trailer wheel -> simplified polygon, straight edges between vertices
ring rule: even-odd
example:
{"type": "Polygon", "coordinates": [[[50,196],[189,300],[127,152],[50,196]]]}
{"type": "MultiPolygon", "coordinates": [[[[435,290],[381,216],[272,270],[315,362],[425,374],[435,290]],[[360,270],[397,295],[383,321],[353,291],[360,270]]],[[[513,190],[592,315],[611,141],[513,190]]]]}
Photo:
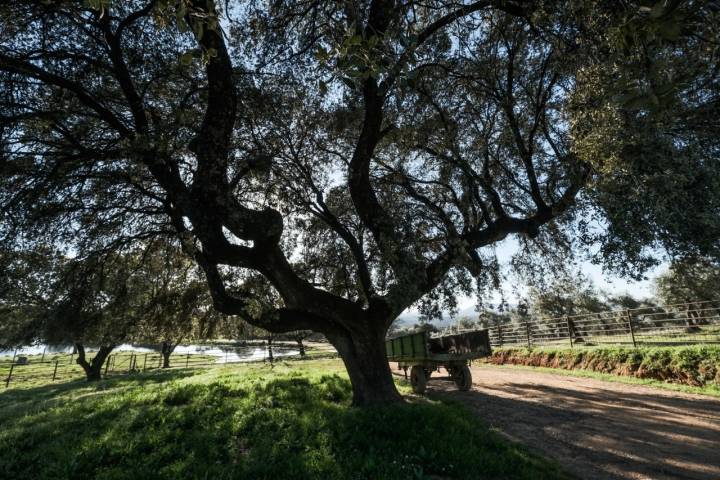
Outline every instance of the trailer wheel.
{"type": "Polygon", "coordinates": [[[470,391],[472,384],[472,377],[471,372],[467,364],[465,364],[460,366],[454,367],[450,370],[451,375],[455,383],[460,391],[470,391]]]}
{"type": "Polygon", "coordinates": [[[413,392],[417,394],[422,394],[425,392],[427,384],[427,377],[425,373],[425,369],[423,367],[416,365],[411,368],[410,380],[413,392]]]}

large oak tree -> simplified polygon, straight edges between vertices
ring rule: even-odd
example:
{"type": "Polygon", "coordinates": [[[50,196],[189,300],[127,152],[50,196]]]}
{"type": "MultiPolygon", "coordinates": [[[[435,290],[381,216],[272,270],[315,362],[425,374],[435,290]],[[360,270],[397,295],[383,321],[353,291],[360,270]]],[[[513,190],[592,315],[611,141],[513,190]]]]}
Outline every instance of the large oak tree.
{"type": "MultiPolygon", "coordinates": [[[[492,247],[510,235],[520,236],[531,261],[570,246],[575,226],[585,227],[585,238],[608,242],[609,257],[620,264],[617,245],[652,244],[661,226],[634,237],[610,184],[595,183],[604,178],[623,178],[622,153],[648,136],[649,127],[629,138],[618,134],[623,128],[652,121],[641,99],[626,108],[609,97],[629,92],[614,91],[613,72],[627,51],[659,52],[673,56],[692,46],[682,28],[697,28],[701,44],[710,27],[691,23],[700,14],[715,14],[706,2],[665,2],[654,8],[623,2],[546,2],[517,0],[451,1],[352,1],[222,2],[209,0],[55,1],[18,1],[0,8],[0,141],[2,145],[0,198],[4,237],[25,243],[38,238],[72,246],[80,256],[159,236],[175,238],[203,269],[217,309],[275,333],[309,329],[323,333],[337,349],[347,367],[357,406],[399,400],[384,353],[383,338],[390,324],[405,309],[416,304],[431,314],[474,281],[482,288],[497,282],[497,264],[492,247]],[[619,225],[612,238],[599,236],[576,216],[582,206],[619,225]],[[683,26],[674,40],[663,28],[678,22],[683,26]],[[582,197],[581,190],[597,184],[597,194],[582,197]],[[627,24],[648,35],[624,35],[627,24]],[[604,209],[588,207],[604,201],[604,209]]],[[[684,102],[690,108],[716,107],[712,87],[708,93],[684,102]]],[[[649,72],[622,70],[639,82],[649,72]]],[[[669,152],[682,144],[660,139],[669,152]]],[[[699,162],[696,156],[685,156],[683,166],[699,162]]],[[[702,51],[716,63],[713,47],[702,51]]],[[[695,129],[688,114],[684,132],[695,129]]],[[[692,87],[660,92],[671,96],[692,87]]],[[[663,118],[666,131],[679,127],[663,118]]]]}

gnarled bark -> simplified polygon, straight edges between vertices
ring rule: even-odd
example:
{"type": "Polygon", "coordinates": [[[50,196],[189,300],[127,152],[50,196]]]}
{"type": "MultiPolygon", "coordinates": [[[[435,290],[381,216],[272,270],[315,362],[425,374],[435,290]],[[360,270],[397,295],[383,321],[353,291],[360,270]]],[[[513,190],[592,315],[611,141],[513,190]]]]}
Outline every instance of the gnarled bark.
{"type": "Polygon", "coordinates": [[[177,345],[166,341],[164,341],[161,346],[162,364],[162,368],[165,369],[170,368],[170,357],[177,345]]]}
{"type": "Polygon", "coordinates": [[[84,345],[80,343],[76,343],[75,345],[78,355],[76,363],[82,367],[86,375],[87,382],[102,380],[102,368],[113,349],[114,349],[114,345],[102,345],[90,362],[87,360],[84,345]]]}
{"type": "Polygon", "coordinates": [[[347,332],[330,334],[326,335],[338,352],[347,370],[352,385],[353,395],[352,406],[366,406],[388,404],[402,402],[402,397],[395,386],[385,351],[384,332],[379,329],[370,329],[354,333],[347,332]]]}

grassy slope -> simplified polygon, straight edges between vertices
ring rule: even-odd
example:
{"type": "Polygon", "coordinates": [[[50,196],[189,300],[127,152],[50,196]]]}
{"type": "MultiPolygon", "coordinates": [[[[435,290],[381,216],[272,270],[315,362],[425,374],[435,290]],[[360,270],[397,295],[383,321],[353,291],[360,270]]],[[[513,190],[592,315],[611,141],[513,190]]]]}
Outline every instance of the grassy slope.
{"type": "Polygon", "coordinates": [[[530,349],[524,348],[510,348],[496,349],[490,359],[491,363],[538,367],[548,370],[556,369],[558,373],[573,374],[629,383],[639,383],[688,392],[720,396],[720,346],[700,346],[648,347],[637,348],[611,347],[602,347],[563,349],[540,347],[530,349]]]}
{"type": "Polygon", "coordinates": [[[406,405],[361,410],[349,407],[350,387],[337,359],[282,363],[273,369],[262,365],[243,365],[120,376],[95,385],[75,382],[0,392],[0,464],[7,479],[78,478],[129,479],[154,478],[341,479],[498,478],[549,479],[566,478],[556,465],[500,438],[460,405],[417,399],[406,405]]]}

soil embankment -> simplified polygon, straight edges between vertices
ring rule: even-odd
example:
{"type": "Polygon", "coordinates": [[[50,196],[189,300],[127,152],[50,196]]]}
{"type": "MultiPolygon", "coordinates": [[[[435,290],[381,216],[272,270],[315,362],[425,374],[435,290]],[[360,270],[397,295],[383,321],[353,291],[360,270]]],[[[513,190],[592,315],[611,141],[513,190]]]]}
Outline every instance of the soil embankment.
{"type": "Polygon", "coordinates": [[[720,348],[713,346],[689,346],[685,347],[663,347],[630,349],[626,348],[558,349],[538,348],[534,349],[518,348],[508,348],[496,349],[488,360],[492,363],[554,368],[569,370],[578,369],[646,379],[653,379],[694,386],[713,384],[720,386],[720,348]]]}

